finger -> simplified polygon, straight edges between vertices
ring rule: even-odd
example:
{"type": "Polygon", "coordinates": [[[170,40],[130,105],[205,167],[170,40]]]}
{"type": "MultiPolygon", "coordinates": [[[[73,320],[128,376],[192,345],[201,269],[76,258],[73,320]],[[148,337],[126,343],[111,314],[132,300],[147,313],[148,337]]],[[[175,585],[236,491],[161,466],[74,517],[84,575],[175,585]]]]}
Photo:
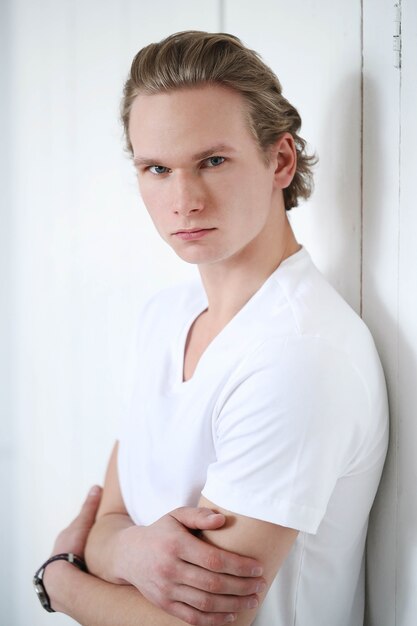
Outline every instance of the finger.
{"type": "Polygon", "coordinates": [[[256,594],[244,597],[229,595],[215,594],[204,592],[188,586],[183,585],[175,587],[175,599],[183,603],[193,607],[204,613],[238,613],[245,610],[257,608],[259,604],[259,600],[256,594]]]}
{"type": "Polygon", "coordinates": [[[187,541],[183,542],[180,552],[178,556],[185,561],[193,564],[210,571],[219,573],[223,573],[241,577],[258,577],[262,575],[263,571],[261,563],[255,559],[235,554],[210,545],[198,538],[190,536],[187,541]]]}
{"type": "Polygon", "coordinates": [[[88,495],[83,504],[79,514],[75,519],[72,524],[81,526],[89,529],[92,527],[95,521],[98,508],[100,503],[102,492],[102,488],[96,485],[90,489],[88,495]]]}
{"type": "Polygon", "coordinates": [[[260,577],[241,577],[211,572],[194,565],[184,563],[184,567],[178,570],[175,582],[213,594],[228,594],[238,596],[249,596],[252,594],[262,593],[266,588],[266,581],[260,577]]]}
{"type": "Polygon", "coordinates": [[[190,529],[197,530],[210,530],[217,529],[223,526],[226,520],[224,515],[213,511],[210,509],[203,507],[180,507],[171,512],[170,515],[183,525],[190,529]]]}
{"type": "Polygon", "coordinates": [[[172,602],[166,610],[172,615],[180,619],[189,624],[196,626],[221,626],[235,622],[237,616],[233,613],[211,613],[211,614],[200,612],[199,610],[195,609],[188,605],[178,602],[172,602]]]}

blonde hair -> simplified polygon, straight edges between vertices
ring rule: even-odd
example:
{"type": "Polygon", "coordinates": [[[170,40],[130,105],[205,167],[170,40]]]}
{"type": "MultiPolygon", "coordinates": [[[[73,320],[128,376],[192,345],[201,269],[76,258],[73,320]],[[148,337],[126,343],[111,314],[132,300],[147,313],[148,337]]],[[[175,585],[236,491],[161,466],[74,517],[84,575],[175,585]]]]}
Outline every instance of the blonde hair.
{"type": "Polygon", "coordinates": [[[317,161],[316,155],[306,155],[306,143],[298,134],[301,124],[301,119],[296,109],[283,97],[280,82],[274,73],[262,60],[256,52],[245,47],[238,38],[230,34],[193,31],[185,31],[170,36],[158,43],[153,43],[140,50],[133,59],[129,77],[125,84],[121,106],[121,115],[128,153],[133,154],[129,133],[129,120],[132,103],[139,93],[152,94],[207,84],[216,84],[231,88],[242,95],[247,105],[249,127],[266,159],[268,149],[283,133],[288,132],[293,136],[297,154],[297,168],[290,186],[283,190],[286,210],[296,206],[300,197],[308,199],[313,189],[312,167],[317,161]]]}

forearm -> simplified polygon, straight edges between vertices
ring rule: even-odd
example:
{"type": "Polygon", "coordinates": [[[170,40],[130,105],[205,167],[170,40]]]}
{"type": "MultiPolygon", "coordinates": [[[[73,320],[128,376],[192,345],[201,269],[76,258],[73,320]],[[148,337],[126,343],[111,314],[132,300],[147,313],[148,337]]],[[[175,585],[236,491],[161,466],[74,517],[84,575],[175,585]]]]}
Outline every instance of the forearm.
{"type": "Polygon", "coordinates": [[[66,614],[85,626],[182,626],[186,623],[202,626],[221,626],[236,620],[236,614],[252,606],[263,583],[259,561],[212,547],[194,536],[190,530],[220,529],[225,523],[225,515],[213,513],[209,508],[180,508],[167,514],[149,526],[136,526],[122,507],[121,499],[116,502],[116,513],[106,512],[105,501],[103,507],[104,511],[95,524],[101,491],[97,486],[91,490],[76,518],[57,536],[52,554],[73,553],[85,558],[86,537],[91,533],[87,553],[90,574],[84,573],[64,560],[58,560],[48,564],[44,570],[43,584],[53,609],[66,614]],[[113,574],[113,568],[121,581],[104,580],[104,576],[113,574]]]}
{"type": "Polygon", "coordinates": [[[48,566],[45,575],[45,585],[51,600],[51,605],[55,610],[66,614],[84,626],[184,626],[184,622],[167,614],[147,601],[135,588],[125,585],[116,585],[87,574],[64,562],[57,562],[48,566]]]}
{"type": "Polygon", "coordinates": [[[120,570],[119,566],[122,556],[120,553],[121,536],[126,529],[134,525],[129,515],[118,514],[109,514],[102,517],[95,523],[89,535],[85,551],[85,556],[88,568],[91,573],[107,582],[114,583],[121,583],[126,582],[120,578],[120,570]]]}

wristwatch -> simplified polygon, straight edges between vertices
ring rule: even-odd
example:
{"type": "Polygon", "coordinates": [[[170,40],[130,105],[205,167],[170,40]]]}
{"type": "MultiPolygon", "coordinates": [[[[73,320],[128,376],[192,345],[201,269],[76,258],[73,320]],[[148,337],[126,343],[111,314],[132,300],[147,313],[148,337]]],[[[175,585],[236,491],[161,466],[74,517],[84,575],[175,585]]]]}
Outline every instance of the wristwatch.
{"type": "Polygon", "coordinates": [[[56,612],[51,607],[50,600],[43,583],[43,577],[46,567],[51,563],[58,560],[65,560],[77,567],[82,571],[87,572],[86,562],[80,557],[72,553],[61,553],[49,558],[35,573],[33,580],[34,587],[43,608],[49,612],[56,612]]]}

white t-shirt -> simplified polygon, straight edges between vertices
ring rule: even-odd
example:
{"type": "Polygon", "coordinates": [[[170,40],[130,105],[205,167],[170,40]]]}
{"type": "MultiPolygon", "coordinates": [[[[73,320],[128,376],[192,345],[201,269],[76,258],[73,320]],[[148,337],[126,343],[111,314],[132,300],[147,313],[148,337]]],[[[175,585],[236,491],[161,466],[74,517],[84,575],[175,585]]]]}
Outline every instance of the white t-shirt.
{"type": "Polygon", "coordinates": [[[363,554],[369,513],[379,481],[387,447],[387,405],[385,384],[380,362],[371,336],[365,325],[316,269],[305,249],[286,259],[205,350],[191,379],[183,383],[183,362],[185,341],[192,323],[207,306],[206,296],[199,282],[165,290],[151,300],[140,316],[138,351],[139,366],[131,410],[121,427],[118,468],[122,494],[129,513],[136,524],[147,525],[178,506],[196,506],[201,494],[219,506],[239,514],[297,529],[301,532],[279,572],[254,623],[258,626],[362,626],[363,620],[364,586],[363,554]]]}

